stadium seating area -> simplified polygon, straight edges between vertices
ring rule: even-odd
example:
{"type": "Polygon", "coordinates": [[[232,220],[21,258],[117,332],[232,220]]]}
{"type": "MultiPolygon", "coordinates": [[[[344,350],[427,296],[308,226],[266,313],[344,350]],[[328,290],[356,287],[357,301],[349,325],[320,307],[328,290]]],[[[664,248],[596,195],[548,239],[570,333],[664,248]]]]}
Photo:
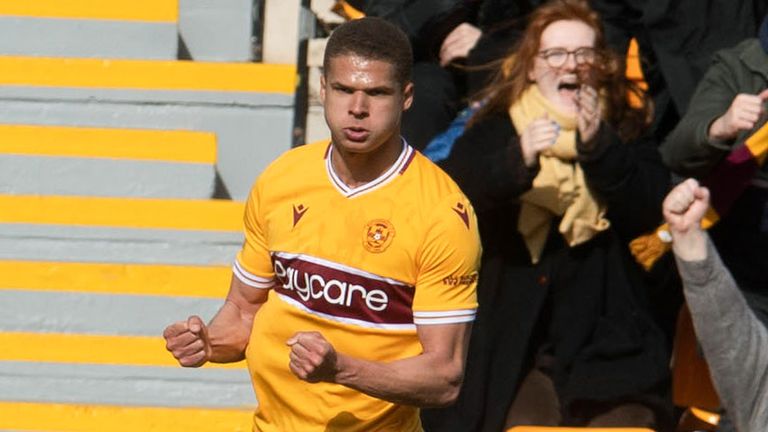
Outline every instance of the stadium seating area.
{"type": "Polygon", "coordinates": [[[248,431],[256,402],[244,363],[193,370],[179,368],[164,346],[161,331],[171,321],[195,313],[207,319],[216,311],[228,286],[232,257],[241,244],[242,204],[253,180],[268,162],[291,146],[296,65],[252,62],[253,0],[202,1],[198,0],[66,1],[0,2],[0,431],[248,431]]]}

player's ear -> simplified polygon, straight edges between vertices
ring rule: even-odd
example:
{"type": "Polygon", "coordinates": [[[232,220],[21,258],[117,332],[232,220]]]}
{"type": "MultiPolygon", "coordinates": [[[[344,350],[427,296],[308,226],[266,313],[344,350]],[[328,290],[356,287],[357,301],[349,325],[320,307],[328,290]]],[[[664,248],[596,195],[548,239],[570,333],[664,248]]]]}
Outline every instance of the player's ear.
{"type": "Polygon", "coordinates": [[[319,95],[321,103],[324,103],[325,101],[326,92],[325,88],[326,82],[325,74],[323,72],[320,76],[320,90],[319,95]]]}
{"type": "Polygon", "coordinates": [[[414,89],[414,83],[409,81],[405,84],[403,92],[404,96],[403,105],[403,111],[408,110],[411,106],[413,101],[414,89]]]}

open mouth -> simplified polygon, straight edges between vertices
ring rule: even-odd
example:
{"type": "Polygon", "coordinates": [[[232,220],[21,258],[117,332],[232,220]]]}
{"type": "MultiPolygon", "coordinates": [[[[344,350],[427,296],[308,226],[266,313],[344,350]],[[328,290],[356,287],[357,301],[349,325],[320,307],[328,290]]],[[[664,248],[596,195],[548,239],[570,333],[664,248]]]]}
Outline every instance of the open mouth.
{"type": "Polygon", "coordinates": [[[574,82],[563,82],[558,84],[558,91],[564,90],[565,91],[570,91],[574,92],[578,90],[580,86],[578,83],[574,82]]]}
{"type": "Polygon", "coordinates": [[[575,97],[581,86],[581,82],[578,76],[574,74],[569,74],[561,77],[558,81],[557,86],[557,90],[559,94],[563,97],[567,99],[571,99],[575,97]]]}

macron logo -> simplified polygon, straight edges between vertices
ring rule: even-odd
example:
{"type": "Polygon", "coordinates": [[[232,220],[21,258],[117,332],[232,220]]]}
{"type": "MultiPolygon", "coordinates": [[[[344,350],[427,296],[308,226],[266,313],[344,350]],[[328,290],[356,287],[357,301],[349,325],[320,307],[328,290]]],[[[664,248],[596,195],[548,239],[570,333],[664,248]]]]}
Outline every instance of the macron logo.
{"type": "Polygon", "coordinates": [[[469,216],[467,208],[461,203],[460,202],[456,204],[456,205],[452,210],[457,213],[467,227],[468,229],[469,227],[469,216]]]}
{"type": "Polygon", "coordinates": [[[307,211],[309,207],[306,207],[302,204],[297,205],[299,206],[294,205],[293,208],[293,227],[295,227],[300,220],[307,211]]]}

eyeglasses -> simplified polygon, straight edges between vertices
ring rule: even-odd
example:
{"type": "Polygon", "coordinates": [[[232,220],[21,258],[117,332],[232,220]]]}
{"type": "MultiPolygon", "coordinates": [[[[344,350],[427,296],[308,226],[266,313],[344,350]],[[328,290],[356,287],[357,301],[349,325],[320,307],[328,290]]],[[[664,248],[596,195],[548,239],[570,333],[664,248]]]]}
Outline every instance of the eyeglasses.
{"type": "Polygon", "coordinates": [[[573,55],[576,65],[592,64],[597,56],[596,50],[591,47],[582,47],[572,51],[567,50],[564,48],[554,48],[543,50],[538,53],[538,56],[544,59],[550,67],[557,68],[562,67],[567,61],[569,55],[573,55]]]}

